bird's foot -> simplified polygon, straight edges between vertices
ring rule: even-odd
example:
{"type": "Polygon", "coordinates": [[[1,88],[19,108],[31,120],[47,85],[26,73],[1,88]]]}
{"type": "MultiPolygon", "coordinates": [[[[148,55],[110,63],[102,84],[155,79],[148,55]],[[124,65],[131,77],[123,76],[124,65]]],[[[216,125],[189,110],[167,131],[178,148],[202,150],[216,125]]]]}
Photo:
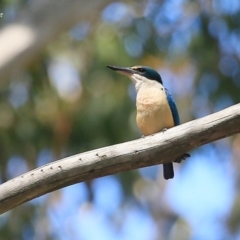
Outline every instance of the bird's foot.
{"type": "Polygon", "coordinates": [[[163,133],[167,131],[169,129],[167,128],[163,128],[161,132],[163,133]]]}
{"type": "Polygon", "coordinates": [[[181,161],[185,160],[187,160],[185,159],[190,157],[190,154],[186,153],[184,153],[184,154],[175,159],[174,162],[181,163],[181,161]]]}

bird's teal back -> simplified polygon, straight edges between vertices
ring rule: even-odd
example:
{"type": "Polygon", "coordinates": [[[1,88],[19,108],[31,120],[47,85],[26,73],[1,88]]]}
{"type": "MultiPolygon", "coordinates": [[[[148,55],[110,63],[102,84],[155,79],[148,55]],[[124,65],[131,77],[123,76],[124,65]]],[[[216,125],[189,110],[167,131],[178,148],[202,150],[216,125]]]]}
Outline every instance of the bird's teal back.
{"type": "Polygon", "coordinates": [[[175,126],[180,125],[180,120],[178,112],[176,105],[172,96],[166,88],[165,89],[166,95],[168,102],[169,105],[171,110],[174,121],[174,124],[175,126]]]}

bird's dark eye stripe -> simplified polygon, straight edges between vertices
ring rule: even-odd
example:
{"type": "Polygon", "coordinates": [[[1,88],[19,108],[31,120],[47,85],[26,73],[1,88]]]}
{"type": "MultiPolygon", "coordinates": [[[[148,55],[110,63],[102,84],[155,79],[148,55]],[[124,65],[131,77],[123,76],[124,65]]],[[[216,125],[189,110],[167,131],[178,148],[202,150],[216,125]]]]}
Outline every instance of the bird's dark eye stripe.
{"type": "Polygon", "coordinates": [[[142,68],[138,68],[138,71],[140,72],[144,72],[146,71],[142,68]]]}

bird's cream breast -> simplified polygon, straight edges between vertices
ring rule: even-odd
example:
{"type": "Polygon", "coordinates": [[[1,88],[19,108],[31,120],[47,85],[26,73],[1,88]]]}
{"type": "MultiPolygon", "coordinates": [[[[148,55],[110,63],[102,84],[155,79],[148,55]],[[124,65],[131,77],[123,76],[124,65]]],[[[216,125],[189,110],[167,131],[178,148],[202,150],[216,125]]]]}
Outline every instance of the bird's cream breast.
{"type": "Polygon", "coordinates": [[[164,88],[162,87],[151,87],[148,86],[140,88],[137,94],[136,104],[137,110],[137,123],[140,129],[144,135],[149,135],[160,131],[165,128],[169,128],[174,126],[174,123],[170,107],[169,107],[164,88]]]}

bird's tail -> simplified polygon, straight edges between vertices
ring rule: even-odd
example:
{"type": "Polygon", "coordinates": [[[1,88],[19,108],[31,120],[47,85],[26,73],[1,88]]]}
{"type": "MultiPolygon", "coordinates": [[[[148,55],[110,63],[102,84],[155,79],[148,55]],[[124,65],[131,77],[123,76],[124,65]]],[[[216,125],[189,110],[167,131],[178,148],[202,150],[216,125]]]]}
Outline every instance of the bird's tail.
{"type": "Polygon", "coordinates": [[[163,173],[164,177],[166,180],[171,179],[174,177],[174,173],[173,164],[171,163],[165,163],[167,164],[163,164],[163,173]]]}

